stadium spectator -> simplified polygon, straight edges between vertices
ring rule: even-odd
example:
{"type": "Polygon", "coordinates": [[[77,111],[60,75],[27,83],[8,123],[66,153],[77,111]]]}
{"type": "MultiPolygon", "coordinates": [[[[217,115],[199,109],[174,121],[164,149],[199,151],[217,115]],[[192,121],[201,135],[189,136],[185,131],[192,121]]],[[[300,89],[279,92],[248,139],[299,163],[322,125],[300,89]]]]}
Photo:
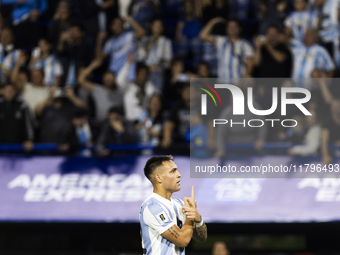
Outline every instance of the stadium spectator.
{"type": "Polygon", "coordinates": [[[290,51],[285,44],[281,43],[279,40],[280,35],[278,27],[275,25],[273,25],[268,27],[265,37],[258,36],[255,40],[255,63],[257,75],[255,76],[269,78],[287,78],[291,77],[292,61],[292,55],[290,51]]]}
{"type": "Polygon", "coordinates": [[[130,67],[134,61],[131,53],[127,62],[126,62],[117,78],[117,84],[120,90],[123,94],[123,101],[125,114],[125,118],[130,121],[134,121],[137,120],[147,106],[149,98],[153,93],[158,92],[157,90],[149,79],[149,72],[148,67],[143,64],[139,64],[137,67],[137,73],[135,81],[129,81],[128,78],[130,67]]]}
{"type": "Polygon", "coordinates": [[[340,100],[338,99],[334,99],[331,104],[331,110],[330,115],[331,115],[327,122],[324,123],[322,127],[321,142],[321,151],[322,159],[323,163],[327,165],[331,163],[332,159],[331,154],[329,150],[329,146],[330,144],[334,144],[338,145],[340,142],[339,127],[340,129],[340,100]]]}
{"type": "Polygon", "coordinates": [[[13,5],[12,18],[13,25],[17,25],[27,19],[32,15],[34,15],[39,16],[47,7],[47,0],[23,0],[25,1],[19,0],[2,0],[2,4],[7,5],[5,4],[9,4],[13,5]]]}
{"type": "MultiPolygon", "coordinates": [[[[217,137],[216,144],[216,148],[217,150],[215,156],[218,157],[224,157],[226,150],[226,144],[254,144],[254,151],[261,151],[266,140],[267,131],[266,122],[259,128],[255,128],[250,126],[246,124],[249,120],[254,119],[262,120],[264,123],[264,117],[256,115],[251,112],[247,106],[244,110],[244,115],[233,115],[232,105],[229,105],[223,109],[218,118],[221,119],[232,120],[232,124],[231,122],[226,125],[220,125],[217,127],[216,136],[217,137]]],[[[248,84],[246,83],[237,84],[243,92],[244,94],[247,89],[248,84]]],[[[255,109],[261,109],[258,103],[253,99],[253,105],[255,109]]]]}
{"type": "MultiPolygon", "coordinates": [[[[332,77],[335,67],[333,61],[330,56],[326,49],[316,43],[317,41],[317,32],[312,29],[308,29],[305,35],[304,44],[296,43],[293,47],[293,52],[294,58],[292,78],[310,78],[313,70],[318,69],[322,70],[327,73],[327,77],[332,77]]],[[[309,84],[304,83],[303,86],[310,88],[309,84]]]]}
{"type": "Polygon", "coordinates": [[[53,45],[57,45],[59,41],[60,37],[61,34],[66,31],[71,27],[72,23],[74,20],[72,19],[70,6],[68,1],[63,1],[63,0],[58,3],[58,5],[56,11],[53,17],[52,24],[49,31],[49,37],[53,44],[53,45]]]}
{"type": "Polygon", "coordinates": [[[294,11],[289,14],[289,15],[284,22],[286,35],[290,38],[290,37],[303,43],[306,31],[310,28],[317,29],[318,23],[318,18],[317,14],[311,11],[308,11],[307,8],[308,0],[294,0],[294,11]]]}
{"type": "Polygon", "coordinates": [[[311,114],[312,115],[305,116],[304,121],[305,121],[307,125],[307,129],[305,132],[304,140],[302,145],[296,145],[289,149],[288,152],[291,155],[299,155],[303,156],[314,155],[316,154],[321,142],[321,128],[316,111],[312,110],[309,110],[311,114]]]}
{"type": "Polygon", "coordinates": [[[33,148],[34,134],[33,128],[28,108],[26,104],[22,98],[18,94],[14,86],[8,83],[2,88],[2,97],[0,97],[0,143],[16,143],[23,144],[25,150],[29,151],[33,148]]]}
{"type": "MultiPolygon", "coordinates": [[[[114,107],[109,110],[108,117],[108,121],[103,127],[99,135],[96,145],[96,150],[99,156],[106,156],[110,155],[110,150],[106,149],[106,145],[111,144],[134,144],[137,142],[137,138],[133,123],[124,119],[124,114],[122,108],[118,107],[114,107]]],[[[116,152],[115,155],[120,153],[116,152]]]]}
{"type": "Polygon", "coordinates": [[[103,32],[107,31],[110,24],[110,21],[118,15],[118,10],[117,5],[115,0],[103,0],[99,1],[95,0],[76,0],[79,11],[79,17],[81,21],[84,26],[86,34],[85,40],[89,44],[91,48],[95,48],[96,39],[98,32],[103,32]]]}
{"type": "Polygon", "coordinates": [[[69,30],[62,33],[58,44],[58,56],[62,64],[63,70],[63,75],[61,79],[61,85],[69,86],[73,87],[76,86],[78,74],[81,67],[85,67],[89,62],[91,56],[93,55],[87,45],[84,41],[84,32],[83,27],[79,24],[72,24],[69,30]]]}
{"type": "Polygon", "coordinates": [[[186,0],[184,2],[184,13],[182,18],[178,21],[176,30],[175,43],[175,55],[183,59],[188,60],[184,63],[194,70],[195,70],[201,60],[202,46],[202,42],[199,37],[201,26],[199,19],[199,9],[197,6],[200,1],[186,0]]]}
{"type": "Polygon", "coordinates": [[[73,88],[69,87],[63,88],[51,87],[48,96],[42,101],[36,105],[35,110],[36,116],[39,117],[41,126],[40,129],[40,137],[39,141],[42,143],[59,143],[62,133],[71,121],[76,107],[87,109],[87,105],[74,94],[73,88]]]}
{"type": "Polygon", "coordinates": [[[38,103],[40,102],[48,96],[49,90],[44,81],[44,73],[42,69],[35,69],[31,71],[31,83],[28,82],[24,84],[21,83],[19,72],[20,72],[20,68],[26,61],[27,56],[22,50],[11,75],[11,82],[16,86],[17,90],[21,92],[22,96],[27,104],[29,108],[32,118],[35,122],[35,114],[34,110],[38,103]]]}
{"type": "Polygon", "coordinates": [[[259,8],[258,17],[260,25],[259,26],[259,34],[262,35],[266,33],[268,27],[272,24],[276,24],[279,28],[280,32],[283,32],[283,27],[284,21],[286,18],[288,14],[289,8],[289,1],[285,0],[260,0],[259,3],[259,8]]]}
{"type": "MultiPolygon", "coordinates": [[[[204,26],[211,20],[217,17],[221,17],[227,20],[229,19],[230,5],[230,1],[220,0],[202,0],[202,22],[204,26]]],[[[215,45],[208,42],[203,42],[202,56],[202,60],[209,64],[211,73],[213,76],[217,76],[217,56],[216,49],[215,45]]],[[[215,35],[221,35],[221,36],[225,35],[226,28],[224,23],[217,23],[212,29],[211,33],[215,35]]]]}
{"type": "Polygon", "coordinates": [[[201,78],[211,78],[210,64],[209,66],[209,64],[205,62],[201,62],[198,67],[196,77],[201,78]]]}
{"type": "MultiPolygon", "coordinates": [[[[128,56],[130,53],[134,53],[137,49],[136,39],[140,39],[145,33],[145,30],[135,21],[130,17],[126,17],[126,21],[134,28],[135,31],[125,32],[123,26],[123,20],[120,18],[116,18],[112,21],[111,28],[113,35],[105,44],[102,50],[102,45],[103,41],[106,36],[106,33],[100,33],[98,34],[96,50],[96,56],[103,59],[110,54],[109,70],[113,72],[118,76],[125,63],[127,62],[128,56]]],[[[130,66],[128,74],[128,80],[135,80],[136,72],[136,64],[134,61],[130,66]]]]}
{"type": "Polygon", "coordinates": [[[322,40],[323,44],[333,57],[335,62],[339,67],[340,63],[340,51],[339,46],[340,48],[339,33],[339,16],[340,6],[339,1],[325,0],[314,0],[309,2],[309,6],[312,11],[316,12],[319,17],[319,33],[322,40]]]}
{"type": "Polygon", "coordinates": [[[37,44],[39,39],[42,37],[43,31],[38,19],[39,17],[39,11],[35,9],[30,12],[29,17],[25,20],[19,23],[18,25],[14,26],[14,33],[16,40],[16,47],[19,48],[28,48],[35,47],[37,44]]]}
{"type": "Polygon", "coordinates": [[[230,253],[229,249],[227,247],[226,243],[223,241],[216,241],[213,245],[212,251],[212,255],[229,255],[230,253]]]}
{"type": "Polygon", "coordinates": [[[292,115],[292,119],[296,120],[297,124],[296,126],[282,129],[278,132],[278,135],[281,142],[289,142],[295,144],[300,144],[304,142],[305,134],[306,136],[305,119],[301,114],[295,114],[297,115],[292,115]]]}
{"type": "Polygon", "coordinates": [[[172,151],[177,153],[174,154],[180,154],[189,155],[189,143],[185,140],[189,132],[190,122],[190,84],[185,84],[181,91],[181,96],[182,100],[179,102],[171,109],[167,120],[164,124],[163,138],[161,144],[162,149],[170,153],[172,151]]]}
{"type": "Polygon", "coordinates": [[[52,44],[45,38],[41,38],[38,43],[38,47],[35,48],[32,53],[31,58],[29,65],[31,70],[38,69],[42,69],[44,73],[44,83],[48,86],[55,86],[60,87],[60,80],[63,73],[62,67],[60,63],[55,55],[51,54],[52,44]]]}
{"type": "Polygon", "coordinates": [[[211,34],[211,31],[214,25],[220,22],[227,22],[222,18],[218,17],[211,20],[202,30],[200,35],[201,39],[211,43],[215,44],[217,48],[218,68],[218,78],[225,80],[229,78],[229,81],[235,81],[239,78],[251,77],[252,72],[254,63],[253,58],[254,54],[252,46],[245,40],[240,37],[241,29],[239,22],[236,20],[228,20],[226,32],[227,36],[216,36],[211,34]]]}
{"type": "Polygon", "coordinates": [[[13,68],[15,64],[15,62],[19,54],[19,50],[15,50],[14,44],[14,40],[13,31],[9,28],[5,28],[1,30],[0,39],[0,50],[1,78],[1,82],[5,82],[6,79],[10,77],[11,71],[13,68]]]}
{"type": "Polygon", "coordinates": [[[153,19],[158,16],[159,10],[159,0],[132,0],[129,7],[128,11],[129,15],[130,16],[139,24],[143,27],[143,29],[149,33],[150,32],[151,24],[153,19]]]}
{"type": "Polygon", "coordinates": [[[88,67],[81,71],[78,79],[79,85],[91,94],[94,102],[95,114],[95,118],[100,122],[106,121],[107,115],[107,111],[114,106],[123,106],[123,96],[118,87],[116,82],[116,78],[115,74],[110,71],[106,71],[102,76],[102,81],[104,86],[94,83],[87,79],[87,78],[93,71],[101,65],[101,61],[95,58],[88,67]]]}
{"type": "Polygon", "coordinates": [[[167,107],[172,106],[174,102],[178,101],[180,97],[180,92],[184,82],[189,82],[189,81],[190,76],[185,72],[184,67],[184,63],[182,59],[178,58],[173,58],[171,62],[171,69],[165,72],[165,76],[162,94],[164,95],[165,105],[167,107]]]}
{"type": "Polygon", "coordinates": [[[151,81],[159,91],[162,91],[164,81],[163,77],[165,68],[169,68],[172,57],[172,48],[171,41],[164,36],[163,33],[164,27],[162,21],[159,19],[152,21],[151,32],[152,32],[151,36],[143,37],[140,43],[138,53],[138,61],[144,61],[148,67],[150,71],[150,79],[151,81]]]}
{"type": "Polygon", "coordinates": [[[92,152],[90,149],[98,134],[97,126],[91,121],[88,118],[88,111],[82,108],[77,108],[74,112],[72,122],[66,127],[61,135],[59,149],[64,152],[71,155],[84,156],[91,156],[92,152]]]}
{"type": "Polygon", "coordinates": [[[150,97],[148,106],[146,110],[141,114],[135,127],[138,133],[138,138],[139,143],[146,144],[151,144],[157,147],[160,143],[161,135],[162,135],[163,125],[165,118],[164,114],[162,110],[162,101],[160,95],[154,94],[150,97]]]}

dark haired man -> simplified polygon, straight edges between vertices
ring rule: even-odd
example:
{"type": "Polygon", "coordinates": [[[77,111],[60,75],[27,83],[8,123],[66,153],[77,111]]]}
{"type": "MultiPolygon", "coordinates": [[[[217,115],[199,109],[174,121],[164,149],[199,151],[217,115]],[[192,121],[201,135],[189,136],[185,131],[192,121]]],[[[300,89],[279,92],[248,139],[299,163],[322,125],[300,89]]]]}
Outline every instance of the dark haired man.
{"type": "Polygon", "coordinates": [[[188,245],[192,237],[197,241],[204,242],[207,237],[207,228],[201,216],[196,208],[196,202],[194,196],[194,188],[192,187],[190,198],[184,198],[184,202],[178,198],[172,197],[172,193],[176,192],[180,190],[180,179],[181,175],[178,171],[176,164],[172,161],[173,157],[169,155],[167,156],[154,156],[148,160],[144,168],[145,175],[151,182],[154,188],[153,193],[142,203],[140,214],[140,220],[142,241],[143,253],[148,255],[153,254],[185,254],[184,248],[188,245]]]}
{"type": "Polygon", "coordinates": [[[218,78],[231,81],[235,81],[234,79],[251,77],[253,66],[254,51],[253,48],[249,42],[241,38],[241,28],[240,24],[238,20],[232,19],[228,21],[220,17],[218,17],[209,21],[204,28],[200,31],[200,38],[205,41],[215,45],[217,49],[218,73],[218,78]],[[210,33],[215,25],[216,24],[221,22],[227,22],[226,31],[226,36],[217,36],[210,33]]]}

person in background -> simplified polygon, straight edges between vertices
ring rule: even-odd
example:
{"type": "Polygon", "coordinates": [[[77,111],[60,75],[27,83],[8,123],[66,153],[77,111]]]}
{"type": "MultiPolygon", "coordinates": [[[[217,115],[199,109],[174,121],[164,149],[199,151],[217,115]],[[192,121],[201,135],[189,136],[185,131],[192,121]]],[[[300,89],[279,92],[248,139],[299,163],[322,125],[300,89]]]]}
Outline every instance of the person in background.
{"type": "Polygon", "coordinates": [[[83,156],[87,157],[92,156],[92,152],[90,149],[96,139],[97,135],[97,129],[96,125],[94,125],[92,121],[89,121],[88,116],[88,111],[82,108],[77,108],[74,112],[73,116],[72,121],[67,127],[65,127],[64,131],[61,135],[59,149],[60,150],[70,155],[83,156]]]}
{"type": "Polygon", "coordinates": [[[294,7],[295,11],[291,12],[284,22],[285,26],[285,34],[286,34],[288,38],[292,38],[301,42],[305,41],[304,40],[305,35],[306,31],[310,28],[317,29],[318,25],[318,17],[316,13],[307,10],[307,8],[308,0],[294,0],[294,7]]]}
{"type": "Polygon", "coordinates": [[[2,89],[2,96],[0,96],[0,143],[14,143],[23,144],[25,151],[30,151],[33,147],[34,136],[34,132],[32,123],[27,105],[17,92],[15,86],[7,82],[2,89]]]}
{"type": "Polygon", "coordinates": [[[195,70],[201,60],[202,48],[202,42],[199,36],[201,29],[201,24],[199,20],[201,14],[198,6],[200,3],[200,1],[184,0],[184,13],[182,18],[178,21],[176,30],[175,43],[175,55],[181,58],[186,60],[185,63],[187,66],[193,70],[195,70]]]}
{"type": "Polygon", "coordinates": [[[125,118],[130,121],[134,121],[137,120],[147,106],[148,102],[150,96],[158,91],[152,83],[149,78],[149,72],[148,67],[143,64],[138,64],[137,69],[136,81],[128,81],[128,75],[131,65],[134,61],[131,53],[127,62],[126,62],[117,78],[117,84],[120,90],[123,94],[123,101],[125,113],[125,118]]]}
{"type": "Polygon", "coordinates": [[[60,80],[63,73],[62,67],[60,63],[55,55],[51,54],[52,47],[53,45],[45,38],[41,38],[38,43],[38,47],[33,50],[30,61],[29,66],[31,70],[38,69],[42,69],[44,72],[44,82],[47,86],[52,87],[50,86],[55,86],[60,87],[60,80]]]}
{"type": "MultiPolygon", "coordinates": [[[[292,78],[298,79],[301,78],[310,78],[313,70],[318,69],[326,72],[328,77],[332,77],[335,67],[332,59],[326,49],[316,43],[318,38],[317,31],[309,28],[306,32],[304,40],[304,44],[292,44],[293,49],[293,56],[294,60],[293,63],[293,67],[292,78]]],[[[297,85],[312,89],[307,83],[299,84],[297,85]]]]}
{"type": "Polygon", "coordinates": [[[159,19],[155,19],[152,23],[151,29],[152,33],[150,37],[143,37],[140,43],[138,53],[138,60],[143,61],[148,67],[150,71],[150,79],[151,81],[159,91],[162,91],[164,80],[164,70],[170,67],[170,63],[173,55],[172,52],[172,47],[170,39],[166,38],[163,34],[164,27],[162,21],[159,19]]]}
{"type": "Polygon", "coordinates": [[[95,48],[96,40],[97,36],[99,32],[105,32],[109,30],[110,22],[114,18],[118,16],[118,10],[116,0],[75,0],[79,9],[79,17],[81,21],[84,26],[86,34],[85,41],[90,45],[91,49],[95,48]]]}
{"type": "Polygon", "coordinates": [[[181,91],[181,96],[182,100],[175,105],[175,106],[171,108],[168,119],[164,124],[163,134],[163,138],[161,144],[162,149],[171,151],[175,151],[179,154],[189,154],[189,144],[186,140],[186,136],[187,136],[189,132],[190,122],[190,84],[185,84],[181,91]]]}
{"type": "MultiPolygon", "coordinates": [[[[267,130],[267,125],[264,120],[264,117],[256,115],[250,111],[248,107],[245,107],[244,115],[233,115],[232,104],[228,104],[222,111],[219,115],[218,119],[232,119],[234,123],[239,123],[234,125],[218,125],[216,133],[216,150],[215,157],[222,157],[226,155],[226,144],[252,144],[255,151],[261,151],[263,147],[266,140],[267,130]],[[264,124],[259,128],[253,128],[247,125],[242,125],[243,122],[247,123],[250,119],[255,119],[262,120],[264,124]]],[[[237,85],[245,94],[250,84],[246,82],[241,82],[237,85]]],[[[254,109],[261,109],[258,103],[254,99],[253,103],[254,109]]]]}
{"type": "Polygon", "coordinates": [[[133,0],[129,6],[128,12],[131,17],[138,23],[142,26],[145,31],[149,34],[152,21],[154,18],[159,16],[159,9],[160,1],[158,0],[133,0]]]}
{"type": "Polygon", "coordinates": [[[216,241],[213,245],[212,251],[212,255],[230,255],[230,252],[225,242],[223,241],[216,241]]]}
{"type": "Polygon", "coordinates": [[[190,73],[185,72],[185,68],[183,60],[180,58],[174,57],[171,62],[171,66],[170,70],[166,71],[165,74],[164,84],[162,92],[162,95],[164,95],[165,101],[165,107],[168,108],[173,106],[176,102],[180,100],[181,96],[181,90],[184,83],[188,82],[191,77],[190,73]]]}
{"type": "MultiPolygon", "coordinates": [[[[108,117],[108,121],[103,127],[100,133],[96,143],[96,151],[99,156],[108,156],[111,152],[105,146],[109,144],[114,144],[118,145],[123,144],[134,144],[137,142],[137,138],[133,123],[124,119],[124,114],[122,108],[118,107],[113,107],[109,110],[108,117]]],[[[119,152],[112,153],[115,155],[119,154],[119,152]]]]}
{"type": "Polygon", "coordinates": [[[60,37],[57,50],[58,50],[58,57],[62,65],[63,70],[63,74],[61,80],[61,86],[69,86],[74,87],[77,83],[77,79],[79,72],[81,68],[86,66],[89,62],[89,58],[91,55],[91,51],[88,46],[84,40],[85,33],[82,25],[75,23],[71,25],[69,30],[62,33],[60,37]]]}
{"type": "MultiPolygon", "coordinates": [[[[230,0],[202,0],[202,22],[204,26],[212,19],[218,17],[222,17],[227,20],[229,19],[230,7],[230,0]]],[[[215,45],[208,42],[203,42],[203,51],[202,60],[209,64],[212,76],[217,77],[217,54],[215,45]]],[[[212,29],[212,34],[217,35],[225,35],[225,24],[221,23],[217,23],[212,29]]]]}
{"type": "Polygon", "coordinates": [[[305,135],[303,144],[301,145],[296,145],[291,148],[288,150],[288,154],[293,155],[298,155],[303,156],[314,155],[316,154],[321,142],[321,126],[318,120],[318,118],[317,114],[315,110],[309,110],[311,114],[312,115],[305,116],[305,121],[307,124],[308,128],[305,135]]]}
{"type": "Polygon", "coordinates": [[[226,32],[226,36],[216,36],[210,33],[212,29],[218,22],[226,22],[226,20],[222,18],[218,17],[211,20],[202,30],[199,37],[203,40],[216,45],[217,49],[218,67],[218,78],[219,78],[225,81],[237,81],[238,78],[244,78],[251,77],[254,64],[254,54],[253,49],[249,42],[241,38],[240,34],[241,32],[241,28],[240,24],[237,20],[233,19],[229,20],[227,24],[226,32]]]}
{"type": "Polygon", "coordinates": [[[39,39],[42,37],[43,33],[43,29],[39,22],[39,12],[36,8],[30,12],[29,17],[25,20],[19,23],[18,25],[14,26],[14,33],[16,40],[16,47],[19,48],[28,48],[35,47],[37,44],[39,39]]]}
{"type": "Polygon", "coordinates": [[[57,8],[53,17],[52,24],[52,25],[49,30],[49,37],[53,45],[58,45],[59,40],[62,33],[68,30],[71,26],[74,20],[72,19],[70,5],[68,1],[65,1],[61,0],[58,4],[57,8]]]}
{"type": "Polygon", "coordinates": [[[332,0],[309,0],[309,9],[317,14],[319,18],[318,29],[319,34],[323,45],[333,57],[334,61],[339,68],[340,64],[340,53],[339,26],[339,22],[340,2],[332,0]]]}
{"type": "Polygon", "coordinates": [[[13,5],[12,18],[13,25],[15,26],[29,18],[32,14],[33,13],[37,13],[32,15],[40,16],[46,9],[47,7],[47,0],[2,0],[1,4],[5,5],[9,4],[13,5]]]}
{"type": "Polygon", "coordinates": [[[84,88],[87,92],[91,94],[93,99],[95,111],[95,117],[98,122],[104,122],[107,117],[107,111],[114,106],[120,107],[123,106],[123,95],[120,91],[117,85],[115,72],[107,71],[102,75],[102,81],[104,86],[91,82],[88,78],[95,69],[101,65],[101,61],[98,59],[94,59],[89,66],[82,70],[78,78],[78,82],[82,88],[84,88]]]}
{"type": "MultiPolygon", "coordinates": [[[[109,66],[109,70],[119,75],[124,65],[128,61],[128,57],[131,52],[135,52],[137,48],[136,40],[140,39],[145,34],[145,30],[134,20],[130,17],[126,17],[125,20],[133,27],[134,31],[124,31],[123,22],[122,18],[117,18],[113,19],[111,26],[111,31],[113,32],[113,36],[106,42],[103,49],[102,48],[103,41],[106,37],[106,33],[100,33],[98,34],[96,50],[96,56],[103,60],[106,56],[110,55],[109,66]]],[[[127,78],[129,80],[135,80],[136,72],[136,64],[134,61],[130,66],[127,78]]]]}
{"type": "Polygon", "coordinates": [[[135,127],[138,133],[138,142],[142,144],[150,144],[154,146],[159,146],[163,128],[164,119],[164,115],[162,109],[162,102],[161,98],[159,94],[154,94],[150,97],[148,106],[146,110],[141,114],[135,127]]]}
{"type": "Polygon", "coordinates": [[[276,25],[272,25],[268,27],[265,37],[260,36],[256,37],[255,42],[255,56],[254,60],[256,69],[257,77],[274,78],[287,78],[291,77],[292,61],[292,55],[290,51],[286,45],[280,42],[280,35],[278,27],[276,25]]]}
{"type": "Polygon", "coordinates": [[[49,92],[49,89],[44,82],[44,71],[41,69],[35,69],[31,71],[31,82],[27,82],[23,85],[20,78],[20,68],[26,61],[27,57],[25,53],[21,51],[15,66],[11,75],[11,82],[16,86],[17,90],[21,92],[21,94],[28,106],[33,120],[36,125],[36,119],[34,110],[38,103],[47,97],[49,92]]]}
{"type": "Polygon", "coordinates": [[[12,29],[8,28],[5,28],[1,30],[0,39],[0,76],[2,82],[5,83],[8,78],[10,77],[12,69],[14,68],[15,62],[19,55],[19,50],[15,49],[14,44],[14,37],[12,29]]]}
{"type": "Polygon", "coordinates": [[[40,122],[40,137],[39,142],[44,143],[58,143],[62,134],[71,121],[73,117],[74,110],[78,107],[87,109],[87,105],[74,94],[73,88],[69,87],[63,88],[51,87],[48,96],[42,101],[36,105],[35,110],[35,115],[39,118],[40,122]]]}

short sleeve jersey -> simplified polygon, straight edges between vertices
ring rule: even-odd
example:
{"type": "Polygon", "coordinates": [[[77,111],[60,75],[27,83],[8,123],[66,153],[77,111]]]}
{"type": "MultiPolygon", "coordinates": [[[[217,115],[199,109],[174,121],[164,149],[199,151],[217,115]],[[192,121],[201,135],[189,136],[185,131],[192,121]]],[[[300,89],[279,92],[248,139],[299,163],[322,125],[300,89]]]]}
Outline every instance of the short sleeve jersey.
{"type": "Polygon", "coordinates": [[[140,220],[142,242],[143,254],[150,255],[159,255],[163,254],[176,255],[184,255],[185,253],[184,249],[177,246],[162,236],[162,234],[175,224],[180,228],[181,228],[185,220],[185,215],[182,209],[184,205],[183,201],[172,196],[170,201],[153,192],[142,204],[139,218],[140,220]]]}

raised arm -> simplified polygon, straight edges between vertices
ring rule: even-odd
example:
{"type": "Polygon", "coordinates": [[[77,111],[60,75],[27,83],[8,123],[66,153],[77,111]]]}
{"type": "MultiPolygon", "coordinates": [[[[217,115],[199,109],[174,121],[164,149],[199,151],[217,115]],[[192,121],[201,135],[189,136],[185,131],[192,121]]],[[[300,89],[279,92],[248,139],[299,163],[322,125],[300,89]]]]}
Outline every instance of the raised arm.
{"type": "Polygon", "coordinates": [[[107,36],[107,33],[105,32],[100,32],[97,37],[96,44],[95,52],[96,58],[100,58],[102,61],[106,56],[107,54],[102,50],[103,44],[104,41],[107,36]]]}
{"type": "Polygon", "coordinates": [[[202,216],[200,214],[197,210],[197,203],[194,196],[194,188],[192,185],[191,192],[191,197],[189,198],[184,198],[184,205],[183,209],[188,219],[194,222],[194,226],[193,237],[195,241],[202,242],[206,241],[207,237],[207,227],[203,220],[202,216]]]}
{"type": "Polygon", "coordinates": [[[21,87],[18,81],[19,73],[20,66],[25,63],[27,58],[25,53],[22,50],[19,55],[18,60],[16,62],[12,72],[11,73],[10,79],[12,84],[16,87],[18,91],[22,91],[23,89],[22,85],[21,87]]]}
{"type": "Polygon", "coordinates": [[[90,65],[81,71],[78,77],[78,82],[81,86],[82,87],[90,92],[92,92],[93,88],[93,83],[88,80],[87,78],[93,71],[94,70],[100,66],[101,66],[102,62],[101,59],[97,58],[93,60],[90,65]]]}
{"type": "Polygon", "coordinates": [[[135,37],[136,39],[140,39],[141,37],[145,35],[146,32],[142,26],[131,17],[129,16],[127,16],[126,19],[127,22],[132,26],[135,31],[135,37]]]}
{"type": "Polygon", "coordinates": [[[226,22],[226,20],[220,17],[217,17],[209,21],[206,25],[201,31],[199,36],[200,38],[201,39],[208,42],[212,44],[215,42],[215,38],[217,38],[213,35],[211,33],[212,28],[218,23],[221,22],[226,22]]]}
{"type": "Polygon", "coordinates": [[[66,87],[66,97],[76,106],[80,108],[88,109],[86,108],[88,108],[85,102],[83,102],[80,98],[75,95],[73,88],[69,87],[66,87]]]}

